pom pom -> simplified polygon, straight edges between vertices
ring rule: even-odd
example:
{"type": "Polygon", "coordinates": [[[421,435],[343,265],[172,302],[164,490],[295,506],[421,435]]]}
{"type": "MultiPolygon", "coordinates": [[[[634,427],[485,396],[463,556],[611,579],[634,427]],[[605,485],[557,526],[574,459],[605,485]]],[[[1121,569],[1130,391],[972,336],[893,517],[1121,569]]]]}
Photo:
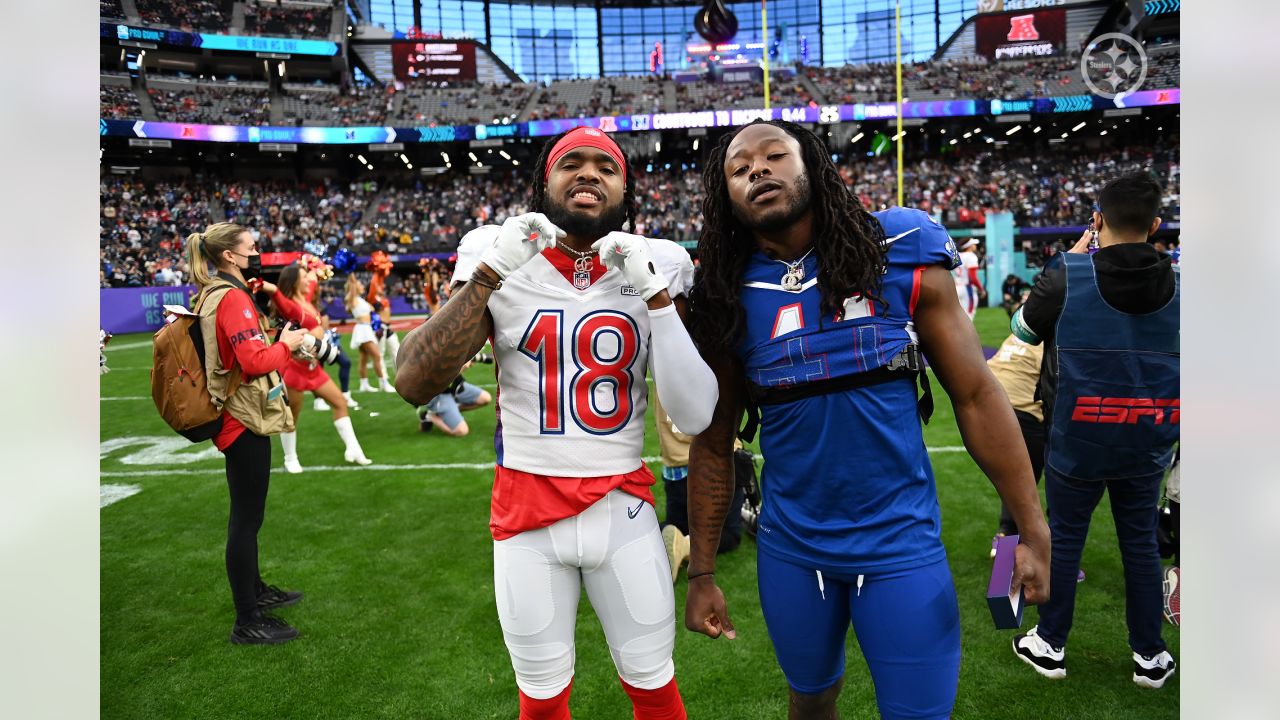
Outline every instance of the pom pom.
{"type": "Polygon", "coordinates": [[[336,271],[344,273],[349,273],[355,270],[358,261],[355,253],[348,249],[342,248],[337,251],[334,255],[332,265],[336,271]]]}

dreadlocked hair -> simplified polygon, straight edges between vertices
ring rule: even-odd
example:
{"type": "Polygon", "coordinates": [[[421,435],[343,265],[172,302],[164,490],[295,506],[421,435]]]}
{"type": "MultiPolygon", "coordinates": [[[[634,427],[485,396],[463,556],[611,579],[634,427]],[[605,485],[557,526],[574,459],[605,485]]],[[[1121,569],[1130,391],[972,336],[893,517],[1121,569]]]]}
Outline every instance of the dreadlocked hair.
{"type": "Polygon", "coordinates": [[[887,254],[883,226],[861,204],[844,183],[822,142],[811,132],[792,122],[760,119],[722,137],[709,155],[702,178],[704,222],[697,248],[701,269],[690,295],[690,334],[704,354],[731,351],[745,328],[745,312],[739,300],[744,270],[756,246],[750,231],[733,216],[724,170],[727,148],[739,132],[752,125],[766,123],[782,129],[799,143],[811,191],[811,209],[813,213],[813,250],[819,260],[818,281],[823,316],[842,317],[844,299],[857,295],[882,303],[879,293],[887,254]]]}
{"type": "MultiPolygon", "coordinates": [[[[559,134],[551,138],[544,144],[535,164],[531,189],[530,207],[532,212],[545,213],[546,203],[545,195],[546,187],[547,163],[552,149],[571,130],[559,134]]],[[[628,232],[634,232],[638,210],[638,204],[635,191],[635,173],[624,152],[622,159],[625,173],[625,185],[623,201],[628,232]]]]}

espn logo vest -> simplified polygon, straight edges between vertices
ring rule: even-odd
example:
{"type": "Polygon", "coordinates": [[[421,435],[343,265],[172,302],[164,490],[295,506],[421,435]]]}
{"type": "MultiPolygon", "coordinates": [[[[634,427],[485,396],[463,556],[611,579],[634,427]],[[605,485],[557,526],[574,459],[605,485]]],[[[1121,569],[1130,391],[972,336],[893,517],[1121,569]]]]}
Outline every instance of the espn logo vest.
{"type": "Polygon", "coordinates": [[[1110,424],[1135,424],[1145,417],[1151,418],[1154,425],[1171,424],[1179,424],[1180,416],[1180,399],[1079,397],[1072,413],[1071,420],[1075,422],[1110,424]]]}

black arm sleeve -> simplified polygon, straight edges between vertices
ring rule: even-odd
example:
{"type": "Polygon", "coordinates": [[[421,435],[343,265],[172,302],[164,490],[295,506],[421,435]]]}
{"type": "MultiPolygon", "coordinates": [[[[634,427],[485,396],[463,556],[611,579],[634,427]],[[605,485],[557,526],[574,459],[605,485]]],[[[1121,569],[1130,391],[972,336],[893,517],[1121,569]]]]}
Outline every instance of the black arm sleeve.
{"type": "Polygon", "coordinates": [[[1065,303],[1066,285],[1065,267],[1060,264],[1053,269],[1044,271],[1036,281],[1022,309],[1022,320],[1042,341],[1049,342],[1053,340],[1056,324],[1065,303]]]}

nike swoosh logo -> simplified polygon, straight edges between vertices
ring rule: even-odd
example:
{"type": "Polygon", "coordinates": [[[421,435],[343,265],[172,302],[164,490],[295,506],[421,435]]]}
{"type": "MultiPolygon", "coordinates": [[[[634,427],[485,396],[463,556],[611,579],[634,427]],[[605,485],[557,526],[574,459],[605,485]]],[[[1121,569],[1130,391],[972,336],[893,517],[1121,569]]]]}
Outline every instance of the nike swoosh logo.
{"type": "Polygon", "coordinates": [[[640,512],[644,505],[644,501],[640,501],[635,508],[627,508],[627,514],[629,519],[634,519],[640,512]]]}
{"type": "Polygon", "coordinates": [[[884,243],[886,245],[890,244],[903,237],[919,230],[920,228],[916,227],[895,236],[886,239],[884,243]]]}

